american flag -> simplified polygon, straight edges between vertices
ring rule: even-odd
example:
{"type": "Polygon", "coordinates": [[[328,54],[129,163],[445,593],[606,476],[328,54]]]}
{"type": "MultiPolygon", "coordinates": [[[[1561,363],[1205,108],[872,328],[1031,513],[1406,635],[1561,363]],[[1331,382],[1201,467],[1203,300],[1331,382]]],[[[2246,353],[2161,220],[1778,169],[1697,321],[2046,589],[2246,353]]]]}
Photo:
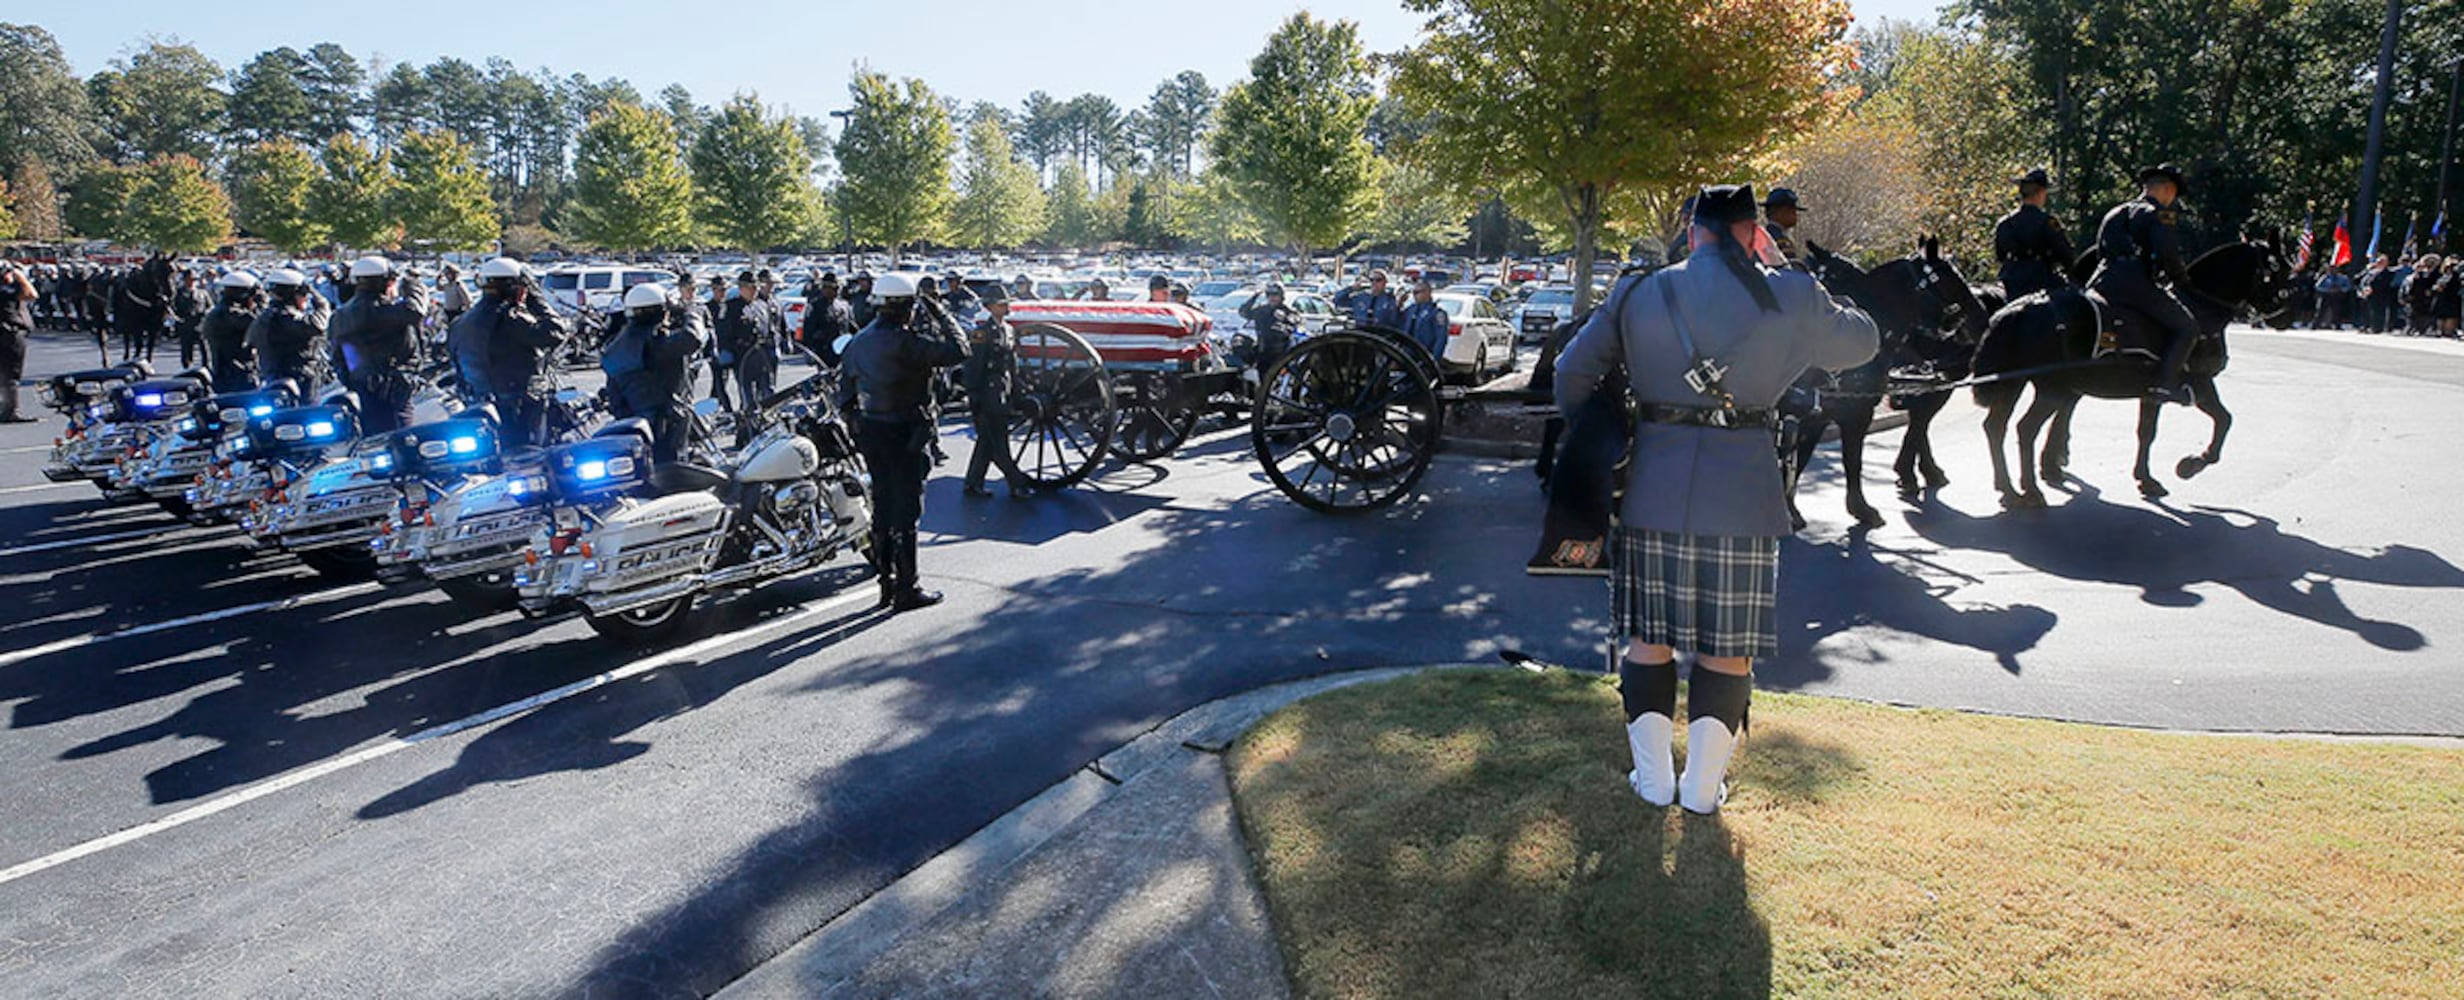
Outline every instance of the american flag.
{"type": "Polygon", "coordinates": [[[2306,266],[2310,259],[2314,238],[2312,221],[2306,216],[2304,227],[2297,241],[2297,260],[2295,266],[2296,271],[2306,266]]]}

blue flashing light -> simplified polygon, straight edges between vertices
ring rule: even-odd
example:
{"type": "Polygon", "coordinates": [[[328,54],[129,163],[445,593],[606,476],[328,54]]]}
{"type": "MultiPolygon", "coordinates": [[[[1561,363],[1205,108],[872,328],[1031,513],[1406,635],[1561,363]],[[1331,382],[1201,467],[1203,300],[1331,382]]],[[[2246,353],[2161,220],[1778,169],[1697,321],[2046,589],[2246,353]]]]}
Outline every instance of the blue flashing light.
{"type": "Polygon", "coordinates": [[[269,404],[257,404],[249,407],[247,412],[251,416],[264,416],[270,414],[274,411],[275,407],[269,404]]]}
{"type": "Polygon", "coordinates": [[[144,393],[135,396],[134,401],[137,406],[149,408],[160,407],[164,401],[161,393],[144,393]]]}
{"type": "Polygon", "coordinates": [[[607,477],[607,463],[603,461],[592,461],[581,463],[576,470],[577,478],[585,482],[603,479],[607,477]]]}
{"type": "Polygon", "coordinates": [[[469,454],[477,451],[478,442],[475,437],[456,437],[449,440],[449,448],[452,454],[469,454]]]}
{"type": "Polygon", "coordinates": [[[517,478],[511,480],[507,483],[506,492],[508,496],[519,498],[526,495],[530,490],[526,479],[517,478]]]}
{"type": "Polygon", "coordinates": [[[370,464],[372,469],[379,471],[389,470],[392,464],[390,455],[383,453],[378,453],[372,456],[370,464]]]}
{"type": "Polygon", "coordinates": [[[307,427],[308,435],[315,437],[326,437],[334,434],[335,428],[331,422],[323,421],[311,422],[307,427]]]}

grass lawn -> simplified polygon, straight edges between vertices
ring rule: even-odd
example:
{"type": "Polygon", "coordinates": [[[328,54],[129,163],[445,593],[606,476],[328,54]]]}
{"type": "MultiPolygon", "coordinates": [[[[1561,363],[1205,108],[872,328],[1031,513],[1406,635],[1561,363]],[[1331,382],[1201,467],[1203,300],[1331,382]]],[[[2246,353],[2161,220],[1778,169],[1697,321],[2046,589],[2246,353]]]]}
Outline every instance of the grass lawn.
{"type": "Polygon", "coordinates": [[[1975,997],[2464,997],[2464,751],[2151,733],[1759,693],[1727,806],[1716,820],[1645,806],[1624,783],[1629,764],[1614,678],[1559,672],[1446,671],[1339,690],[1283,709],[1240,740],[1228,761],[1236,802],[1295,985],[1305,997],[1656,997],[1660,996],[1975,997]]]}

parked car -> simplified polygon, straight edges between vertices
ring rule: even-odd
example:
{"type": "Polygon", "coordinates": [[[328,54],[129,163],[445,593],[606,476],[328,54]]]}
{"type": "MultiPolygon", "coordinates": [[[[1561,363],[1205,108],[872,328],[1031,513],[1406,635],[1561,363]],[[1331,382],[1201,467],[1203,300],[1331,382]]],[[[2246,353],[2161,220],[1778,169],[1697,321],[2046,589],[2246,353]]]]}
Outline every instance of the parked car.
{"type": "Polygon", "coordinates": [[[665,271],[643,267],[607,265],[564,265],[549,269],[541,277],[542,284],[552,297],[566,305],[603,313],[620,307],[622,294],[635,284],[672,281],[673,275],[665,271]]]}
{"type": "Polygon", "coordinates": [[[1476,295],[1445,293],[1434,295],[1433,300],[1449,317],[1449,332],[1445,350],[1441,356],[1441,371],[1446,374],[1464,376],[1472,385],[1484,382],[1494,373],[1512,372],[1516,365],[1514,332],[1487,298],[1476,295]]]}
{"type": "Polygon", "coordinates": [[[1543,342],[1558,324],[1572,318],[1575,291],[1571,286],[1553,285],[1536,289],[1513,314],[1512,326],[1525,342],[1543,342]]]}
{"type": "MultiPolygon", "coordinates": [[[[1348,324],[1348,318],[1325,297],[1311,292],[1290,291],[1287,287],[1286,304],[1299,314],[1303,333],[1312,336],[1348,324]]],[[[1205,307],[1218,334],[1225,337],[1249,329],[1249,324],[1240,311],[1262,294],[1263,286],[1251,286],[1213,300],[1212,304],[1205,307]]]]}

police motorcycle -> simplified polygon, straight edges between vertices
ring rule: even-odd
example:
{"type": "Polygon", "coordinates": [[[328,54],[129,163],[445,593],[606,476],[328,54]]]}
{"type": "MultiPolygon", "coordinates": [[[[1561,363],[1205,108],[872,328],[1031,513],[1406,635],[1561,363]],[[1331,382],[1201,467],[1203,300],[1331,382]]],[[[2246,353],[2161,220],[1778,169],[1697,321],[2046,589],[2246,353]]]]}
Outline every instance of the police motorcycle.
{"type": "Polygon", "coordinates": [[[92,481],[107,495],[126,500],[135,497],[114,488],[113,480],[130,449],[147,444],[156,433],[167,431],[193,400],[207,393],[202,372],[191,371],[174,378],[157,379],[143,362],[63,375],[47,381],[40,390],[46,405],[68,416],[67,428],[56,440],[42,470],[50,482],[92,481]]]}
{"type": "Polygon", "coordinates": [[[181,495],[188,510],[186,520],[201,525],[236,523],[252,501],[262,500],[271,480],[270,470],[254,460],[252,445],[246,433],[248,420],[297,406],[297,388],[290,379],[279,379],[261,388],[242,392],[218,394],[197,403],[188,422],[181,423],[181,436],[207,443],[211,456],[181,495]]]}
{"type": "MultiPolygon", "coordinates": [[[[113,489],[148,498],[178,519],[199,522],[192,493],[214,467],[228,431],[244,422],[251,409],[263,412],[289,405],[287,385],[279,390],[200,396],[188,402],[186,413],[173,421],[169,432],[155,432],[145,444],[133,446],[121,462],[113,480],[113,489]]],[[[179,394],[165,394],[166,405],[179,394]]]]}
{"type": "Polygon", "coordinates": [[[822,373],[778,392],[740,416],[738,449],[714,455],[712,466],[688,460],[653,464],[649,424],[637,418],[614,421],[589,440],[550,449],[540,473],[515,479],[507,488],[550,511],[551,524],[532,540],[514,577],[522,611],[535,617],[577,609],[600,635],[622,642],[650,642],[679,628],[699,597],[752,587],[817,568],[844,551],[863,551],[869,542],[870,508],[865,467],[832,397],[833,376],[822,373]]]}
{"type": "MultiPolygon", "coordinates": [[[[249,420],[247,427],[251,456],[269,477],[264,499],[252,503],[240,523],[260,547],[279,547],[322,575],[353,579],[371,576],[376,565],[368,542],[376,538],[383,522],[394,513],[400,495],[390,474],[392,459],[386,436],[364,437],[360,434],[356,394],[345,392],[329,396],[319,405],[279,410],[249,420]]],[[[457,399],[429,383],[417,388],[411,398],[415,424],[442,420],[460,408],[457,399]]]]}

